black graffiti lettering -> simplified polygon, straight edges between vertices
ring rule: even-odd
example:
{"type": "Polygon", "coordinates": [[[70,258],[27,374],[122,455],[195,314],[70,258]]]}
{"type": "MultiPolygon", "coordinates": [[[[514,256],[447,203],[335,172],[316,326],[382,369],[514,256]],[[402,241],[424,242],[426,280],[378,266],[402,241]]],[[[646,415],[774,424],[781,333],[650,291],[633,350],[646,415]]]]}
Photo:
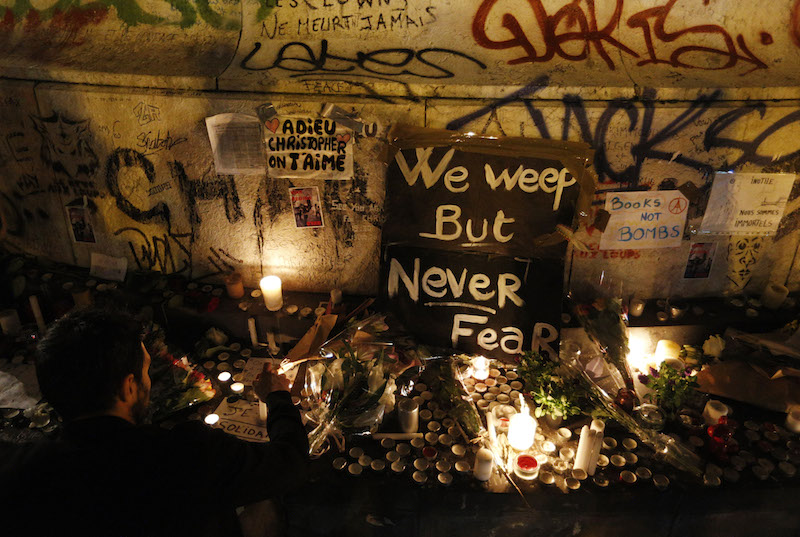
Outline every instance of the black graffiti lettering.
{"type": "Polygon", "coordinates": [[[226,176],[211,180],[190,180],[187,175],[181,162],[173,161],[168,164],[173,179],[176,180],[187,204],[191,226],[200,224],[201,220],[197,205],[198,201],[222,200],[228,221],[234,223],[244,218],[233,176],[226,176]]]}
{"type": "Polygon", "coordinates": [[[125,214],[139,223],[148,223],[160,220],[169,226],[171,222],[169,208],[166,203],[160,202],[152,208],[145,210],[136,207],[121,191],[119,181],[120,171],[125,167],[131,168],[136,167],[142,171],[150,184],[155,184],[156,179],[154,166],[146,156],[136,150],[127,148],[117,148],[109,157],[106,164],[106,184],[111,195],[115,198],[117,207],[125,214]]]}
{"type": "Polygon", "coordinates": [[[465,53],[455,50],[435,47],[416,50],[409,48],[390,48],[356,52],[354,57],[339,55],[330,52],[328,40],[320,40],[318,53],[310,46],[302,42],[293,42],[283,45],[277,52],[274,60],[262,66],[256,66],[254,61],[262,48],[261,42],[255,42],[253,48],[240,64],[243,69],[251,71],[266,71],[277,69],[294,73],[293,77],[315,74],[334,73],[349,73],[365,76],[374,75],[378,77],[410,76],[428,79],[442,79],[455,77],[454,72],[446,67],[456,68],[452,61],[459,58],[483,70],[487,66],[479,60],[465,53]]]}

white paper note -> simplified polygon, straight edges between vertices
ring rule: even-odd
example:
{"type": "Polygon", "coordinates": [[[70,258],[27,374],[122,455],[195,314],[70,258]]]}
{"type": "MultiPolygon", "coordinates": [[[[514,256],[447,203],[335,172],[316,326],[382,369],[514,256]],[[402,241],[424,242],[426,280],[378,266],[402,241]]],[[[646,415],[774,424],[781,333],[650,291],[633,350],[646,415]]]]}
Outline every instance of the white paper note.
{"type": "Polygon", "coordinates": [[[675,247],[680,246],[685,224],[689,202],[680,191],[668,191],[620,192],[607,193],[605,209],[611,216],[600,241],[600,250],[621,249],[645,249],[675,247]]]}
{"type": "Polygon", "coordinates": [[[768,235],[773,234],[777,229],[784,212],[787,201],[796,177],[794,174],[748,173],[716,173],[710,196],[701,227],[700,232],[709,234],[768,235]]]}
{"type": "Polygon", "coordinates": [[[236,113],[225,113],[206,118],[206,124],[215,163],[215,169],[217,174],[237,174],[260,173],[264,172],[266,161],[259,120],[255,117],[236,113]]]}

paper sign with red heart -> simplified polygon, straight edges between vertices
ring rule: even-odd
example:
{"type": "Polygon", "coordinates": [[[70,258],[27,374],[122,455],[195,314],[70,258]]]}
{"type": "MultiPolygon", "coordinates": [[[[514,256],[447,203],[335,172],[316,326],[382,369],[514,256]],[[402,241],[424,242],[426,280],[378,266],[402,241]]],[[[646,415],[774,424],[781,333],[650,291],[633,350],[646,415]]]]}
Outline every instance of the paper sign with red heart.
{"type": "Polygon", "coordinates": [[[347,143],[350,140],[351,136],[350,134],[345,134],[341,135],[337,135],[337,140],[341,142],[347,143]]]}
{"type": "Polygon", "coordinates": [[[266,121],[265,124],[266,128],[270,130],[271,132],[275,133],[278,128],[279,124],[279,118],[275,118],[270,121],[266,121]]]}

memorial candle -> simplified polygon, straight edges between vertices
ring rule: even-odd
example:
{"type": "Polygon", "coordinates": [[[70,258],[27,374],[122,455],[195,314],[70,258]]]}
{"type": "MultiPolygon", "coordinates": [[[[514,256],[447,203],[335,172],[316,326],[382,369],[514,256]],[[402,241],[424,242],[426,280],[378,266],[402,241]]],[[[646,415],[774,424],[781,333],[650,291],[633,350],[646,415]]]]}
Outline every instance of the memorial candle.
{"type": "Polygon", "coordinates": [[[260,281],[260,286],[265,305],[269,311],[277,311],[281,309],[283,305],[282,290],[282,284],[280,278],[277,276],[272,275],[264,277],[260,281]]]}

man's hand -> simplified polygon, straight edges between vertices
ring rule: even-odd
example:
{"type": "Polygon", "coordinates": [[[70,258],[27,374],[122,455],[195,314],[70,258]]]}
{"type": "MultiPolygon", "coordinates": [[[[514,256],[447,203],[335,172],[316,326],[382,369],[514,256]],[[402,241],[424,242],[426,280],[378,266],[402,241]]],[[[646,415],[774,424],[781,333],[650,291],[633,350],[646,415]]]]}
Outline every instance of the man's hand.
{"type": "Polygon", "coordinates": [[[289,391],[290,387],[290,383],[286,377],[278,374],[274,371],[270,362],[266,362],[261,373],[257,375],[256,379],[253,385],[254,393],[264,402],[268,395],[275,391],[289,391]]]}

